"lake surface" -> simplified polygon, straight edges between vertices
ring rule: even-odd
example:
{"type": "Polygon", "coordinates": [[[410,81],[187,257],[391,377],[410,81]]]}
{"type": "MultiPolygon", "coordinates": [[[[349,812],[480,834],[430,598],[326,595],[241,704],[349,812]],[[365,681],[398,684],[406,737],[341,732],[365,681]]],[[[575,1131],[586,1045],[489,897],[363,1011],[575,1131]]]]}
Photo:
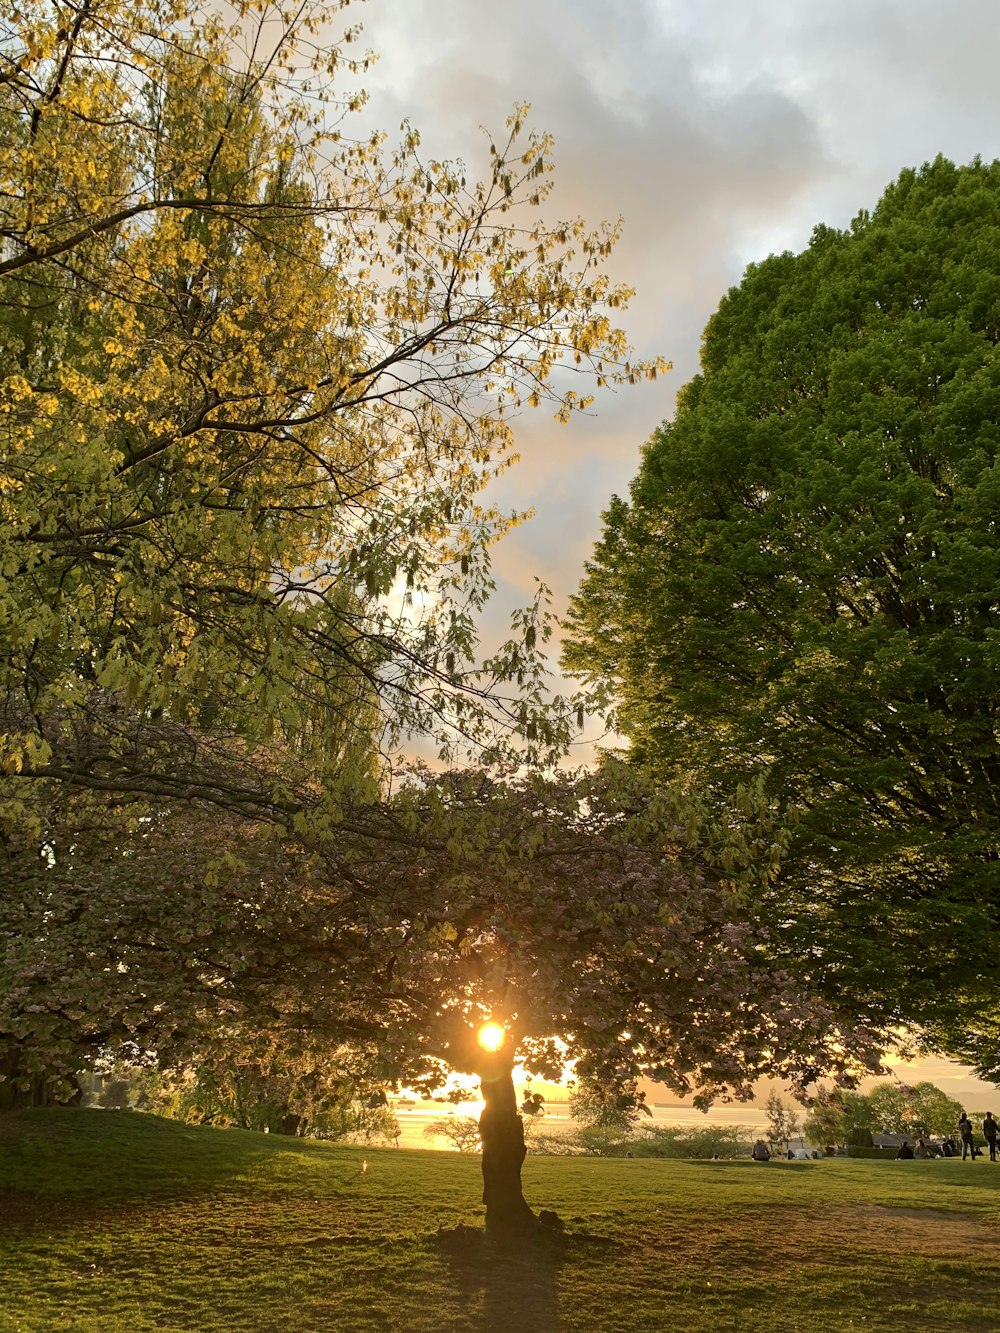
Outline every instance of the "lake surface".
{"type": "MultiPolygon", "coordinates": [[[[739,1105],[720,1105],[713,1107],[707,1115],[688,1105],[651,1105],[652,1117],[642,1117],[642,1124],[681,1128],[702,1128],[707,1126],[742,1127],[749,1131],[761,1131],[767,1124],[764,1108],[751,1103],[739,1105]]],[[[412,1106],[394,1106],[394,1110],[401,1128],[400,1147],[451,1151],[451,1145],[446,1138],[425,1133],[430,1122],[446,1118],[451,1114],[478,1117],[482,1109],[481,1102],[464,1102],[457,1105],[419,1102],[412,1106]]],[[[573,1123],[569,1115],[567,1103],[547,1103],[542,1125],[547,1132],[557,1133],[570,1130],[573,1123]]]]}

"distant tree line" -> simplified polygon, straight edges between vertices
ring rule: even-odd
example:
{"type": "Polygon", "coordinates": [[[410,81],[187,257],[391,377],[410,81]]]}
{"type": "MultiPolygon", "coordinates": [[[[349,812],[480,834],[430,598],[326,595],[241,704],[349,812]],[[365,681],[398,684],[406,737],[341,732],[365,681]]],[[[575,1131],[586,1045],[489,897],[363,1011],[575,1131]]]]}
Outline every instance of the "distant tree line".
{"type": "Polygon", "coordinates": [[[813,1143],[841,1145],[870,1142],[870,1134],[882,1132],[907,1134],[911,1138],[937,1138],[957,1135],[957,1124],[963,1105],[928,1081],[910,1085],[892,1081],[878,1083],[869,1093],[836,1090],[821,1092],[814,1100],[803,1126],[804,1133],[813,1143]]]}

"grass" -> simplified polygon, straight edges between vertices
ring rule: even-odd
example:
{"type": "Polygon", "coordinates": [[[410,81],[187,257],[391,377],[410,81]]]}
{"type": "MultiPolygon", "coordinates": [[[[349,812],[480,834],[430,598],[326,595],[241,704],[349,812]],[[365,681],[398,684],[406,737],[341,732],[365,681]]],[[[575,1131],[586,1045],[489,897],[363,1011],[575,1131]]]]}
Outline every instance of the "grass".
{"type": "Polygon", "coordinates": [[[567,1239],[526,1254],[493,1252],[461,1226],[481,1226],[479,1160],[446,1153],[351,1148],[185,1125],[134,1113],[48,1109],[0,1116],[0,1329],[5,1333],[146,1333],[147,1329],[211,1333],[373,1333],[464,1333],[471,1330],[716,1333],[838,1333],[842,1330],[1000,1330],[1000,1165],[954,1161],[690,1162],[529,1157],[524,1170],[525,1192],[533,1206],[555,1208],[567,1224],[567,1239]]]}

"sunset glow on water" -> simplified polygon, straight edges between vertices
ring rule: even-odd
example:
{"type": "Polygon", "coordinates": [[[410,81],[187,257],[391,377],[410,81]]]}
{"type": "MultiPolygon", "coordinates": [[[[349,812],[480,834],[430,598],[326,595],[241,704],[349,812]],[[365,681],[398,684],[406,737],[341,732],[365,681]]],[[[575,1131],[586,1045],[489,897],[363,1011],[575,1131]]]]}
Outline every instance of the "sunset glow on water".
{"type": "MultiPolygon", "coordinates": [[[[755,1105],[725,1105],[712,1108],[707,1116],[687,1105],[654,1105],[651,1117],[643,1117],[641,1124],[650,1126],[703,1128],[708,1125],[741,1126],[750,1131],[759,1130],[767,1124],[763,1109],[755,1105]]],[[[482,1101],[468,1100],[455,1105],[418,1101],[414,1106],[393,1106],[401,1129],[399,1146],[413,1149],[452,1150],[450,1143],[442,1136],[427,1136],[424,1131],[430,1122],[445,1118],[450,1114],[478,1118],[483,1108],[482,1101]]],[[[566,1101],[547,1103],[541,1126],[542,1132],[555,1134],[568,1133],[574,1126],[566,1101]]]]}
{"type": "MultiPolygon", "coordinates": [[[[646,1094],[652,1115],[641,1119],[640,1124],[675,1128],[742,1127],[754,1136],[767,1127],[764,1105],[769,1091],[776,1091],[787,1101],[791,1101],[787,1089],[778,1083],[757,1085],[755,1102],[740,1104],[717,1104],[705,1115],[689,1104],[664,1100],[671,1094],[657,1085],[646,1083],[646,1094]]],[[[970,1069],[943,1058],[926,1057],[918,1061],[888,1060],[893,1073],[884,1076],[912,1084],[927,1080],[974,1111],[1000,1108],[1000,1089],[975,1078],[970,1069]]],[[[479,1118],[484,1102],[471,1098],[456,1104],[404,1098],[393,1106],[401,1128],[399,1147],[452,1151],[449,1140],[423,1133],[428,1124],[452,1114],[479,1118]]],[[[541,1092],[546,1098],[540,1128],[543,1133],[568,1133],[573,1127],[568,1108],[569,1089],[566,1085],[527,1080],[520,1065],[513,1071],[519,1101],[530,1091],[541,1092]]],[[[858,1088],[865,1093],[884,1079],[866,1078],[858,1088]]],[[[801,1121],[807,1112],[796,1106],[801,1121]]]]}

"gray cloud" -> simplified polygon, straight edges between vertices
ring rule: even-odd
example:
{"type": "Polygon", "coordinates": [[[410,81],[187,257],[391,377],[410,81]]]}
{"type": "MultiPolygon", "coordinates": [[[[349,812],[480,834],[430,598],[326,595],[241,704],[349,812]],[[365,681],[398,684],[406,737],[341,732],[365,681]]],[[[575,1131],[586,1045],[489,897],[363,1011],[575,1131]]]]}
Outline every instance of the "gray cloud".
{"type": "Polygon", "coordinates": [[[614,270],[642,287],[633,318],[637,339],[652,339],[662,326],[664,299],[703,311],[738,274],[731,260],[735,242],[747,222],[767,218],[829,172],[816,123],[781,87],[762,79],[720,80],[707,77],[705,60],[669,28],[655,0],[634,0],[626,9],[613,0],[511,0],[502,7],[460,0],[372,0],[367,7],[369,36],[385,52],[373,78],[383,122],[410,116],[436,154],[483,157],[482,123],[499,130],[515,99],[532,102],[532,122],[555,133],[558,173],[551,207],[558,216],[581,214],[591,220],[624,216],[626,229],[614,270]]]}
{"type": "Polygon", "coordinates": [[[701,330],[727,288],[738,280],[747,263],[777,249],[803,247],[817,221],[843,226],[861,207],[871,207],[898,170],[944,153],[961,161],[1000,154],[1000,85],[995,77],[1000,20],[993,0],[840,0],[630,0],[508,0],[502,7],[482,0],[371,0],[359,10],[367,40],[382,56],[368,82],[373,120],[392,131],[405,116],[420,129],[429,153],[482,164],[485,154],[484,123],[498,134],[515,100],[532,102],[531,122],[556,136],[556,188],[546,208],[551,217],[624,218],[624,236],[612,262],[613,275],[638,289],[624,323],[639,351],[671,357],[675,372],[655,385],[599,396],[594,415],[561,429],[542,412],[526,413],[516,427],[523,460],[497,487],[496,496],[513,507],[535,506],[538,517],[507,538],[495,555],[504,587],[488,629],[497,632],[512,599],[530,596],[535,573],[553,585],[560,606],[575,588],[612,491],[625,491],[646,438],[672,410],[675,390],[696,371],[701,330]]]}
{"type": "Polygon", "coordinates": [[[381,124],[393,127],[406,116],[419,128],[429,154],[464,157],[472,170],[485,159],[484,123],[498,133],[515,100],[532,102],[531,122],[556,136],[556,188],[546,207],[550,217],[624,218],[624,235],[611,264],[613,275],[638,289],[625,323],[640,353],[665,355],[676,363],[672,376],[641,391],[601,395],[594,416],[561,429],[542,413],[526,413],[517,426],[523,461],[496,489],[511,506],[536,505],[538,520],[519,529],[497,552],[497,567],[515,588],[529,594],[535,572],[551,582],[563,604],[599,531],[599,516],[613,490],[624,490],[637,464],[639,446],[672,409],[674,390],[696,370],[699,335],[708,315],[742,270],[741,244],[747,229],[763,229],[836,169],[823,147],[819,125],[785,88],[763,77],[723,78],[692,32],[680,32],[656,0],[636,0],[626,8],[612,0],[513,0],[501,7],[462,0],[371,0],[365,8],[366,37],[382,56],[370,82],[373,112],[381,124]]]}

